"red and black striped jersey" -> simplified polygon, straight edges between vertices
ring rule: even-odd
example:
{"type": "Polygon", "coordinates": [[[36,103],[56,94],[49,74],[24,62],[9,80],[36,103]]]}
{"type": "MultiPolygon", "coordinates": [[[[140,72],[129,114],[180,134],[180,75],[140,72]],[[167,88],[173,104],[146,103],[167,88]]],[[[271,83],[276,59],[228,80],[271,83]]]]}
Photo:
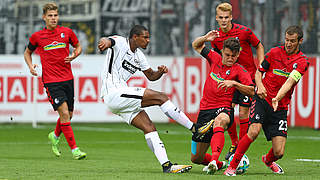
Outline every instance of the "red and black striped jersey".
{"type": "Polygon", "coordinates": [[[232,24],[232,29],[225,33],[220,28],[216,30],[219,32],[219,37],[215,38],[215,40],[211,42],[212,47],[213,49],[221,54],[221,50],[223,49],[223,41],[231,37],[238,39],[240,42],[240,54],[237,63],[238,63],[243,66],[246,70],[248,70],[250,74],[252,79],[254,79],[254,75],[256,71],[256,65],[255,65],[252,51],[251,46],[256,47],[259,43],[260,41],[252,31],[251,29],[245,26],[233,23],[232,24]]]}
{"type": "Polygon", "coordinates": [[[79,43],[79,42],[75,34],[70,28],[59,26],[53,30],[45,28],[37,32],[33,33],[29,40],[28,48],[33,51],[35,50],[40,56],[42,67],[42,79],[44,83],[48,83],[65,81],[73,79],[73,76],[70,63],[65,63],[65,59],[69,54],[69,43],[73,46],[79,43]]]}
{"type": "Polygon", "coordinates": [[[220,81],[227,80],[234,80],[244,85],[253,85],[252,79],[251,79],[249,74],[246,69],[239,64],[235,63],[233,66],[229,66],[223,65],[222,61],[222,57],[216,52],[209,49],[205,47],[200,54],[207,59],[210,65],[210,71],[206,79],[203,91],[203,96],[200,102],[200,110],[204,110],[217,108],[224,107],[231,107],[233,95],[236,89],[235,87],[229,88],[226,92],[225,89],[218,89],[218,85],[220,81]]]}
{"type": "MultiPolygon", "coordinates": [[[[297,70],[302,76],[307,71],[309,64],[308,58],[300,51],[296,54],[288,55],[287,54],[284,46],[280,46],[271,49],[267,54],[266,52],[265,58],[258,70],[265,73],[265,75],[262,82],[267,91],[266,101],[272,106],[272,98],[276,97],[278,92],[282,86],[286,81],[292,71],[297,70]]],[[[294,88],[294,87],[279,101],[278,108],[280,110],[282,109],[287,110],[289,105],[294,88]]]]}

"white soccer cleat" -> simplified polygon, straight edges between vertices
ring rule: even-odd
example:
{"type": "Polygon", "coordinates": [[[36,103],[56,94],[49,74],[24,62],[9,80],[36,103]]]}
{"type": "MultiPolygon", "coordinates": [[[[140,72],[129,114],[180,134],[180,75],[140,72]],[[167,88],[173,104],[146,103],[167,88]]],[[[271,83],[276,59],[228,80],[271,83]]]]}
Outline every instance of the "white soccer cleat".
{"type": "Polygon", "coordinates": [[[173,165],[167,170],[163,172],[168,173],[183,173],[188,172],[191,168],[192,170],[192,166],[190,165],[175,165],[177,164],[173,165]]]}
{"type": "Polygon", "coordinates": [[[217,170],[218,172],[218,167],[216,161],[217,160],[214,160],[210,162],[207,167],[207,172],[206,170],[207,174],[214,174],[217,170]]]}

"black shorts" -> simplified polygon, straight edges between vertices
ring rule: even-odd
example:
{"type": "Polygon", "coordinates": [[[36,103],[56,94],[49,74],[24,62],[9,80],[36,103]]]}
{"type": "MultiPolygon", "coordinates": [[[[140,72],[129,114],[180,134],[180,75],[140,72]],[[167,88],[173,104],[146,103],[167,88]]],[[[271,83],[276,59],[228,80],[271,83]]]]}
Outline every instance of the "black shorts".
{"type": "Polygon", "coordinates": [[[250,107],[252,101],[252,97],[251,97],[241,94],[237,89],[234,93],[233,100],[232,98],[232,103],[237,104],[239,104],[239,106],[248,107],[250,107]]]}
{"type": "Polygon", "coordinates": [[[48,96],[49,101],[52,105],[54,110],[56,111],[59,106],[64,102],[66,101],[68,106],[68,110],[71,111],[73,111],[74,107],[74,80],[69,80],[67,81],[51,83],[45,83],[44,86],[46,90],[46,92],[48,96]]]}
{"type": "Polygon", "coordinates": [[[256,94],[253,98],[252,104],[250,108],[249,122],[249,126],[253,123],[261,123],[262,125],[263,130],[268,141],[270,141],[272,137],[279,136],[287,137],[287,110],[277,110],[275,113],[271,105],[269,105],[267,101],[263,99],[260,99],[256,94]]]}
{"type": "MultiPolygon", "coordinates": [[[[222,112],[226,113],[229,117],[230,118],[230,122],[228,126],[228,128],[231,126],[234,121],[234,110],[233,108],[221,107],[223,108],[218,108],[206,110],[200,110],[199,114],[198,115],[197,124],[202,126],[203,125],[211,120],[215,118],[222,112]]],[[[198,142],[210,143],[213,133],[212,127],[201,139],[193,135],[192,138],[193,141],[198,142]]]]}

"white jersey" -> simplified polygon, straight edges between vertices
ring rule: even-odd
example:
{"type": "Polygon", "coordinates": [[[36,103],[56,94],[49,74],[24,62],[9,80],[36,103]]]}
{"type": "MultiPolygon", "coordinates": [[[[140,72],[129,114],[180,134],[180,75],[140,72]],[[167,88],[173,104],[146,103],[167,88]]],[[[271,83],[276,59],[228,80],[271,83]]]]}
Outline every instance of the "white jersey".
{"type": "Polygon", "coordinates": [[[128,87],[127,82],[134,74],[137,70],[142,71],[149,69],[150,67],[143,52],[139,48],[134,52],[131,51],[129,44],[129,40],[123,37],[119,36],[110,36],[115,42],[115,44],[112,48],[108,48],[107,51],[105,62],[101,75],[102,86],[101,89],[101,96],[102,98],[106,95],[111,91],[121,88],[128,87]]]}

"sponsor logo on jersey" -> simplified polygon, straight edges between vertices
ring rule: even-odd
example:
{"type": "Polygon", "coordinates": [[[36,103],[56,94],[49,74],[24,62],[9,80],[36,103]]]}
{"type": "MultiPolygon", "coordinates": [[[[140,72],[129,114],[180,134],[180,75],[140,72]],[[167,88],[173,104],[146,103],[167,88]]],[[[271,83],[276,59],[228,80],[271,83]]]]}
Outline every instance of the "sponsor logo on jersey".
{"type": "Polygon", "coordinates": [[[226,75],[230,75],[230,70],[227,70],[226,73],[226,75]]]}
{"type": "Polygon", "coordinates": [[[273,69],[273,74],[279,75],[280,76],[289,77],[290,73],[284,71],[279,69],[273,69]]]}
{"type": "Polygon", "coordinates": [[[219,77],[217,76],[219,75],[217,75],[212,72],[210,74],[211,78],[217,82],[217,83],[221,83],[219,82],[224,81],[224,79],[219,77]]]}
{"type": "Polygon", "coordinates": [[[61,38],[64,38],[65,36],[65,34],[63,33],[61,33],[61,38]]]}
{"type": "Polygon", "coordinates": [[[55,41],[50,44],[46,46],[44,46],[44,49],[45,51],[50,50],[62,48],[65,48],[66,46],[66,44],[62,42],[59,42],[55,41]]]}
{"type": "Polygon", "coordinates": [[[296,69],[298,65],[296,64],[298,63],[294,63],[293,65],[293,69],[296,69]]]}
{"type": "Polygon", "coordinates": [[[126,60],[124,60],[122,64],[122,67],[126,70],[132,74],[133,74],[138,70],[142,70],[140,68],[133,65],[129,62],[126,60]]]}

